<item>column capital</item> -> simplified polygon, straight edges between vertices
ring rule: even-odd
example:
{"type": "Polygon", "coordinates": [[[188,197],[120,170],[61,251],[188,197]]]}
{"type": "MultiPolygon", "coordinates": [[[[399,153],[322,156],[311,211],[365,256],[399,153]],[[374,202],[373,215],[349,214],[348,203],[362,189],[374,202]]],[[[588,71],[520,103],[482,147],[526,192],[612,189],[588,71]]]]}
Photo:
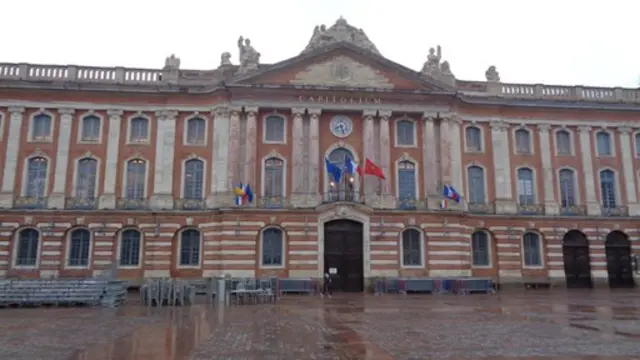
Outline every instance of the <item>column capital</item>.
{"type": "Polygon", "coordinates": [[[58,113],[62,115],[73,115],[75,113],[75,109],[69,108],[60,108],[59,110],[58,108],[58,113]]]}
{"type": "Polygon", "coordinates": [[[305,108],[292,108],[291,111],[293,116],[296,117],[300,116],[300,117],[304,115],[306,110],[305,108]]]}
{"type": "Polygon", "coordinates": [[[631,133],[633,129],[629,126],[621,126],[619,127],[618,128],[618,132],[620,132],[622,134],[629,134],[631,133]]]}
{"type": "Polygon", "coordinates": [[[504,121],[498,120],[494,120],[490,122],[490,126],[493,132],[494,131],[505,131],[509,128],[509,124],[505,123],[504,121]]]}
{"type": "Polygon", "coordinates": [[[8,108],[9,113],[14,114],[14,113],[19,114],[23,114],[25,111],[25,107],[24,107],[13,106],[8,108]]]}
{"type": "Polygon", "coordinates": [[[259,108],[256,106],[245,106],[244,109],[245,112],[249,114],[252,114],[257,115],[259,108]]]}
{"type": "Polygon", "coordinates": [[[591,126],[587,125],[580,125],[582,126],[578,126],[578,131],[581,133],[585,133],[587,134],[591,132],[591,126]]]}
{"type": "Polygon", "coordinates": [[[380,110],[379,109],[378,114],[382,120],[382,118],[385,118],[388,120],[391,117],[392,113],[392,111],[390,110],[380,110]]]}
{"type": "Polygon", "coordinates": [[[155,116],[162,119],[166,119],[175,120],[178,114],[178,111],[170,110],[161,110],[155,112],[155,116]]]}
{"type": "Polygon", "coordinates": [[[551,129],[551,125],[547,123],[540,123],[536,124],[537,127],[539,132],[542,133],[547,133],[551,129]]]}
{"type": "Polygon", "coordinates": [[[232,115],[239,115],[242,111],[243,110],[241,106],[230,106],[228,109],[232,115]]]}
{"type": "Polygon", "coordinates": [[[317,116],[321,114],[322,113],[322,109],[320,108],[310,108],[306,110],[309,114],[313,116],[313,115],[317,116]]]}
{"type": "Polygon", "coordinates": [[[375,110],[364,110],[363,113],[363,117],[373,117],[377,116],[377,111],[375,110]]]}
{"type": "Polygon", "coordinates": [[[114,117],[119,118],[123,116],[124,112],[123,110],[113,109],[109,109],[108,111],[107,109],[107,114],[110,118],[114,117]]]}
{"type": "Polygon", "coordinates": [[[228,107],[223,105],[219,106],[212,107],[210,112],[213,117],[228,115],[229,111],[230,111],[228,107]]]}

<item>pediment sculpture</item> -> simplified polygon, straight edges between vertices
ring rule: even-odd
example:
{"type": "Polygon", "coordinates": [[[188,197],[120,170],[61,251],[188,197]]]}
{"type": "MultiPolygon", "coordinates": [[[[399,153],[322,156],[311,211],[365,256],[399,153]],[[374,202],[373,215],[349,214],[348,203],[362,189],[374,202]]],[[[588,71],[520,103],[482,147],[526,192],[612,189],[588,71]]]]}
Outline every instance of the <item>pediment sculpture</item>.
{"type": "Polygon", "coordinates": [[[242,73],[257,69],[259,66],[259,62],[261,54],[255,50],[251,43],[250,39],[246,39],[241,36],[238,40],[239,55],[240,61],[240,67],[238,71],[242,73]]]}

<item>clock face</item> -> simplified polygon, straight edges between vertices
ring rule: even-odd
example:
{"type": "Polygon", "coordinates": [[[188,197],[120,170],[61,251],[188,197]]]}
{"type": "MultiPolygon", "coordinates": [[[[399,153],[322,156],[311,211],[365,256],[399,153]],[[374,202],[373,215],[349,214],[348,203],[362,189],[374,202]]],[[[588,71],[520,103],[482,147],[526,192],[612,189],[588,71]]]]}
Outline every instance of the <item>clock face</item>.
{"type": "Polygon", "coordinates": [[[348,136],[352,133],[353,129],[353,124],[350,118],[340,115],[335,117],[331,120],[330,127],[332,133],[337,137],[343,138],[348,136]]]}

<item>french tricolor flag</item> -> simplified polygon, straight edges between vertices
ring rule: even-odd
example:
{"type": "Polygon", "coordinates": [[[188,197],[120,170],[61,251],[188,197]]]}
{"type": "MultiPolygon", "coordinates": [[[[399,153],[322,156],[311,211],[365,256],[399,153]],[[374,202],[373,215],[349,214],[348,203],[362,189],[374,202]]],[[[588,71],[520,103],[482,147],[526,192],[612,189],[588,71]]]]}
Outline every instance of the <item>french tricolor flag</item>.
{"type": "Polygon", "coordinates": [[[345,172],[349,174],[353,174],[358,173],[361,177],[362,175],[362,170],[359,166],[355,161],[349,157],[346,157],[345,162],[345,172]]]}

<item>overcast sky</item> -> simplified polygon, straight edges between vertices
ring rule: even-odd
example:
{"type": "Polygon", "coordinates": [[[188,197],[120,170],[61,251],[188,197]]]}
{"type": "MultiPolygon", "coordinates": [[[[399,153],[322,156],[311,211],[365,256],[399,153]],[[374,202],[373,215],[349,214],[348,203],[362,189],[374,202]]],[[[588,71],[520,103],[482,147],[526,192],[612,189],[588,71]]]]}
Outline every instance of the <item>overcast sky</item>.
{"type": "Polygon", "coordinates": [[[363,29],[385,57],[416,70],[420,70],[430,47],[440,44],[443,50],[443,60],[448,60],[457,79],[484,80],[484,72],[489,65],[496,65],[503,81],[510,82],[636,87],[640,78],[640,48],[637,44],[639,1],[627,0],[587,1],[569,0],[504,1],[496,0],[181,0],[89,0],[4,0],[1,7],[0,30],[3,46],[0,52],[0,62],[17,62],[158,68],[163,66],[165,57],[174,52],[181,60],[181,68],[210,69],[218,66],[222,51],[232,52],[232,62],[238,63],[237,39],[240,35],[250,38],[264,63],[274,63],[299,54],[309,41],[315,25],[333,25],[342,14],[350,24],[363,29]]]}

